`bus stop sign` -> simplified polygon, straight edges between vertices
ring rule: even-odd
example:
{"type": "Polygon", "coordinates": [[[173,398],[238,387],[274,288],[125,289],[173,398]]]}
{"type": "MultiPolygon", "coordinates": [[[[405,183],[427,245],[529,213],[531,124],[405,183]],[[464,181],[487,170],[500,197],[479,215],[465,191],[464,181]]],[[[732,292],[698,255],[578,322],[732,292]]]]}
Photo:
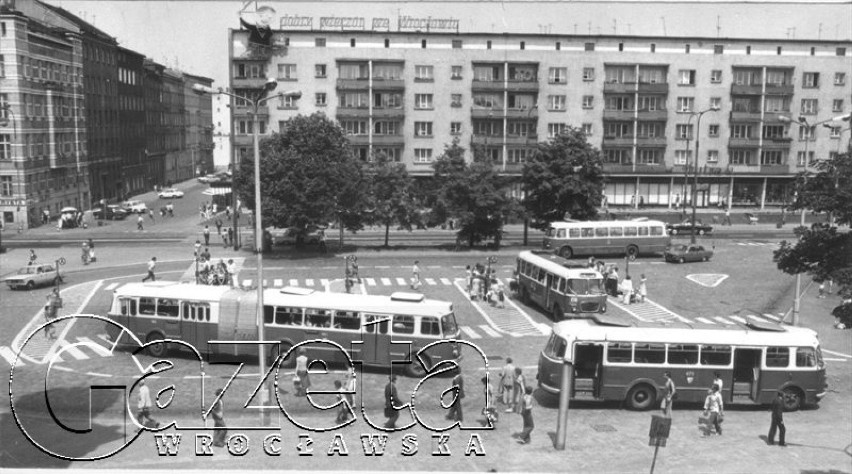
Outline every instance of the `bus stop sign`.
{"type": "Polygon", "coordinates": [[[666,446],[666,441],[669,436],[671,424],[671,418],[663,415],[652,415],[651,424],[649,434],[649,446],[666,446]]]}

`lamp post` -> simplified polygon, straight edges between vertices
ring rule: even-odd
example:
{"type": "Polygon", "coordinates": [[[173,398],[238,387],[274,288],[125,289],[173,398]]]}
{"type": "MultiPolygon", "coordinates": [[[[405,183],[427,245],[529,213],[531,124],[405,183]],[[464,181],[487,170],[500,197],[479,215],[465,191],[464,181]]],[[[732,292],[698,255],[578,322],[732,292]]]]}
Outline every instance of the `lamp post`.
{"type": "MultiPolygon", "coordinates": [[[[813,136],[814,128],[819,125],[834,121],[843,120],[847,120],[852,114],[848,114],[831,118],[814,123],[810,123],[805,116],[799,116],[797,122],[787,116],[780,115],[778,119],[782,122],[796,125],[800,127],[806,127],[809,131],[805,136],[804,171],[804,178],[806,183],[809,162],[808,151],[809,142],[813,136]]],[[[792,318],[792,326],[798,326],[800,314],[801,296],[801,273],[797,273],[792,318]]],[[[806,210],[803,206],[801,213],[800,226],[805,227],[806,210]]]]}
{"type": "Polygon", "coordinates": [[[708,112],[714,112],[719,110],[719,107],[714,106],[699,112],[693,113],[693,115],[697,115],[696,136],[695,159],[695,168],[693,178],[693,184],[691,196],[693,212],[692,211],[691,234],[691,243],[696,244],[696,211],[697,206],[696,202],[697,194],[698,172],[698,164],[700,145],[700,123],[703,115],[708,112]]]}
{"type": "MultiPolygon", "coordinates": [[[[264,319],[263,292],[263,232],[261,214],[260,158],[259,145],[259,127],[258,112],[261,105],[271,99],[282,97],[293,97],[297,99],[302,95],[301,91],[290,91],[280,92],[271,96],[266,95],[277,87],[277,80],[269,78],[262,89],[254,99],[243,97],[226,91],[221,88],[217,89],[199,84],[192,85],[193,90],[199,93],[216,94],[221,94],[240,99],[250,104],[252,109],[253,127],[254,174],[255,200],[255,249],[257,260],[257,294],[256,321],[258,328],[258,341],[265,342],[264,319]]],[[[266,376],[266,357],[264,344],[260,343],[258,347],[258,361],[261,380],[266,376]]],[[[262,408],[261,413],[261,421],[266,423],[266,413],[262,408]]],[[[263,404],[270,398],[267,391],[262,397],[263,404]]],[[[233,178],[232,180],[232,193],[233,191],[233,178]]]]}

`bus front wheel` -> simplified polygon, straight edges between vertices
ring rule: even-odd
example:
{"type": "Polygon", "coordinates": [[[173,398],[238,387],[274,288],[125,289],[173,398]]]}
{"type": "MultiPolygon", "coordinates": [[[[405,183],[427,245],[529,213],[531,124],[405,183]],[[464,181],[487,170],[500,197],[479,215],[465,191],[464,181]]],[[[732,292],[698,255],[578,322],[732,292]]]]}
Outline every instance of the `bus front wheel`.
{"type": "Polygon", "coordinates": [[[654,389],[648,385],[644,384],[640,384],[632,388],[629,392],[626,400],[629,408],[633,410],[648,410],[654,405],[656,397],[656,393],[654,389]]]}
{"type": "Polygon", "coordinates": [[[152,333],[147,336],[146,340],[146,344],[149,344],[147,350],[150,356],[157,357],[161,357],[165,355],[167,351],[166,343],[162,342],[158,342],[151,344],[152,342],[157,341],[161,341],[165,337],[160,333],[152,333]]]}
{"type": "Polygon", "coordinates": [[[804,398],[800,389],[789,387],[784,389],[783,388],[784,410],[785,411],[789,412],[796,411],[803,406],[804,398]]]}
{"type": "Polygon", "coordinates": [[[573,256],[573,252],[571,248],[567,246],[560,248],[559,255],[564,258],[569,259],[573,256]]]}

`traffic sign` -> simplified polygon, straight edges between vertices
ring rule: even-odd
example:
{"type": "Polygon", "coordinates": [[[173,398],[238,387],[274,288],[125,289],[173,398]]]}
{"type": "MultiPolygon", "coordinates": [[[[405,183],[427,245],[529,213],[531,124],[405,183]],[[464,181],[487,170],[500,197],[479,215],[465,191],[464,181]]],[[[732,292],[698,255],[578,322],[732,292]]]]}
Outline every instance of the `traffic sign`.
{"type": "Polygon", "coordinates": [[[66,263],[66,261],[64,257],[60,257],[57,261],[58,264],[61,265],[65,265],[66,263]]]}
{"type": "Polygon", "coordinates": [[[671,418],[663,415],[652,415],[651,425],[649,432],[649,446],[661,446],[665,447],[667,438],[669,437],[671,424],[671,418]]]}

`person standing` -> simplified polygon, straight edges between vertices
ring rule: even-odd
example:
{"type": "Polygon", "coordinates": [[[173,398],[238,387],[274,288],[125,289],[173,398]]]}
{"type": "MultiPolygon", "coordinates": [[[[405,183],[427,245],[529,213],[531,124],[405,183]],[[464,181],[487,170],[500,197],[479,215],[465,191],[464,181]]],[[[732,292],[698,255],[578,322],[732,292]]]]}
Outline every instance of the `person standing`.
{"type": "Polygon", "coordinates": [[[223,224],[220,218],[218,217],[217,216],[215,223],[217,230],[217,234],[221,235],[222,233],[222,228],[223,224]]]}
{"type": "Polygon", "coordinates": [[[141,214],[137,216],[137,230],[140,231],[144,231],[143,224],[144,224],[144,220],[141,214]]]}
{"type": "Polygon", "coordinates": [[[34,250],[35,249],[30,249],[29,252],[28,261],[27,265],[30,266],[35,264],[37,260],[37,256],[34,250]]]}
{"type": "Polygon", "coordinates": [[[452,380],[452,386],[450,390],[454,393],[454,399],[446,418],[463,423],[463,418],[462,401],[465,397],[464,386],[464,382],[459,367],[458,371],[452,380]]]}
{"type": "Polygon", "coordinates": [[[339,380],[335,380],[334,383],[335,390],[338,392],[337,399],[341,402],[339,405],[336,421],[337,424],[345,423],[349,420],[350,414],[348,406],[344,402],[347,398],[345,392],[346,388],[344,388],[343,383],[339,380]]]}
{"type": "MultiPolygon", "coordinates": [[[[708,416],[708,424],[714,426],[717,434],[722,435],[721,423],[724,415],[723,401],[719,392],[719,387],[714,384],[711,388],[710,394],[705,398],[704,411],[706,416],[708,416]]],[[[709,426],[708,427],[708,435],[709,433],[709,426]]]]}
{"type": "Polygon", "coordinates": [[[614,297],[618,298],[618,283],[619,279],[617,266],[611,266],[608,274],[607,275],[607,286],[609,294],[614,297]]]}
{"type": "Polygon", "coordinates": [[[227,279],[229,283],[231,288],[235,288],[236,282],[238,281],[238,277],[236,269],[236,265],[233,260],[234,259],[229,259],[226,267],[227,275],[227,279]]]}
{"type": "Polygon", "coordinates": [[[714,373],[714,377],[713,384],[718,385],[719,389],[719,393],[723,395],[723,389],[724,383],[721,377],[721,373],[719,371],[715,371],[714,373]]]}
{"type": "Polygon", "coordinates": [[[502,398],[503,404],[510,407],[506,410],[507,413],[512,411],[511,407],[513,399],[513,393],[515,381],[515,369],[512,358],[508,357],[505,364],[501,370],[500,377],[500,390],[502,394],[502,398]]]}
{"type": "Polygon", "coordinates": [[[415,259],[412,270],[411,288],[415,290],[419,289],[422,284],[420,280],[420,275],[421,271],[419,265],[419,261],[415,259]]]}
{"type": "Polygon", "coordinates": [[[638,302],[644,303],[647,295],[647,288],[646,283],[647,279],[645,274],[641,274],[640,281],[638,289],[638,296],[637,298],[638,302]]]}
{"type": "Polygon", "coordinates": [[[300,386],[296,393],[296,396],[304,396],[307,394],[307,390],[310,386],[310,381],[308,371],[308,359],[304,348],[299,348],[299,355],[296,359],[296,374],[300,381],[300,386]]]}
{"type": "Polygon", "coordinates": [[[465,280],[465,288],[467,293],[470,294],[472,282],[472,272],[471,267],[470,265],[466,265],[465,270],[466,275],[465,280]]]}
{"type": "Polygon", "coordinates": [[[211,412],[214,422],[214,437],[213,446],[218,447],[224,447],[226,443],[227,435],[228,430],[227,430],[224,418],[224,408],[221,396],[223,392],[222,389],[216,389],[216,395],[217,399],[211,412]]]}
{"type": "Polygon", "coordinates": [[[159,428],[160,424],[153,419],[150,414],[150,409],[152,405],[149,388],[147,387],[145,379],[142,379],[139,384],[140,386],[139,391],[137,420],[144,426],[156,428],[159,428]]]}
{"type": "Polygon", "coordinates": [[[173,203],[169,202],[166,206],[166,209],[169,217],[174,217],[174,208],[173,203]]]}
{"type": "Polygon", "coordinates": [[[155,220],[154,212],[153,209],[148,209],[148,213],[149,217],[152,222],[152,224],[155,220]]]}
{"type": "Polygon", "coordinates": [[[673,381],[671,376],[671,372],[668,371],[664,372],[665,384],[665,395],[662,404],[661,408],[664,416],[671,417],[671,412],[674,398],[676,397],[676,387],[673,381]]]}
{"type": "Polygon", "coordinates": [[[630,304],[633,291],[633,286],[631,278],[628,274],[624,279],[621,284],[622,299],[622,303],[626,305],[630,304]]]}
{"type": "Polygon", "coordinates": [[[398,392],[395,383],[397,379],[397,375],[391,375],[390,379],[384,390],[385,406],[384,415],[388,419],[384,425],[385,428],[393,429],[397,428],[395,424],[399,417],[399,413],[396,408],[398,404],[398,392]]]}
{"type": "Polygon", "coordinates": [[[517,413],[521,413],[523,406],[523,397],[527,388],[525,381],[525,377],[523,376],[521,367],[515,367],[515,380],[513,394],[513,404],[512,409],[517,413]]]}
{"type": "Polygon", "coordinates": [[[205,246],[209,246],[210,234],[209,226],[205,224],[203,232],[204,242],[205,240],[205,246]]]}
{"type": "Polygon", "coordinates": [[[505,308],[505,288],[503,283],[500,279],[495,279],[494,292],[496,293],[497,303],[497,308],[505,308]]]}
{"type": "Polygon", "coordinates": [[[324,254],[327,253],[327,246],[326,237],[324,229],[319,229],[319,231],[318,242],[320,251],[324,254]]]}
{"type": "Polygon", "coordinates": [[[234,237],[234,231],[233,227],[229,226],[227,233],[228,237],[228,241],[231,245],[235,244],[234,237]]]}
{"type": "Polygon", "coordinates": [[[156,267],[157,258],[153,256],[148,263],[147,270],[147,277],[143,278],[142,282],[146,282],[147,280],[156,281],[154,271],[156,267]]]}
{"type": "Polygon", "coordinates": [[[525,388],[525,390],[520,402],[521,406],[520,412],[523,420],[523,429],[520,435],[519,444],[528,444],[531,440],[531,433],[535,427],[532,413],[533,403],[533,388],[530,386],[525,388]]]}
{"type": "Polygon", "coordinates": [[[47,323],[45,327],[45,336],[49,339],[53,340],[56,339],[55,332],[55,327],[52,323],[57,317],[59,308],[62,308],[63,302],[58,288],[54,288],[47,296],[47,302],[44,308],[44,316],[47,323]]]}
{"type": "Polygon", "coordinates": [[[776,429],[778,431],[779,437],[778,446],[786,446],[785,438],[786,434],[786,428],[783,421],[784,401],[784,393],[779,390],[771,403],[770,412],[771,410],[771,423],[767,441],[769,445],[774,445],[776,429]]]}
{"type": "Polygon", "coordinates": [[[89,260],[90,262],[94,262],[96,261],[95,252],[95,246],[93,240],[94,239],[89,238],[87,242],[88,243],[89,251],[89,260]]]}

